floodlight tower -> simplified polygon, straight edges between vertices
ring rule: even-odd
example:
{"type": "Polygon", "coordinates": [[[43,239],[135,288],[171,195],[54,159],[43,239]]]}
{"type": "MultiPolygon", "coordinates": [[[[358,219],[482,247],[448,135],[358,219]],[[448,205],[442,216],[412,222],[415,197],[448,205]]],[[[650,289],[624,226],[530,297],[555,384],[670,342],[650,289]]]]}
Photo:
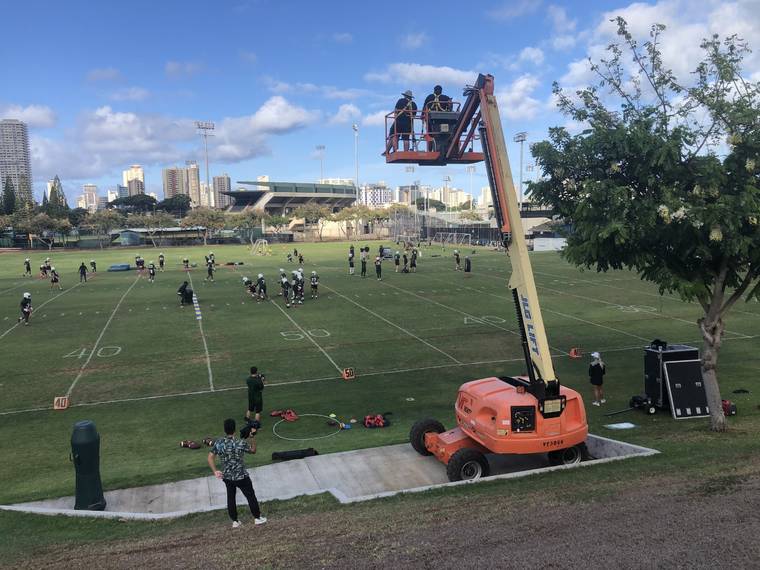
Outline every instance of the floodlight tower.
{"type": "Polygon", "coordinates": [[[527,139],[527,132],[520,132],[515,135],[513,140],[520,143],[520,165],[519,188],[519,196],[518,205],[520,212],[522,211],[523,195],[523,155],[524,143],[527,139]]]}
{"type": "Polygon", "coordinates": [[[473,187],[472,189],[473,183],[473,175],[476,171],[475,165],[468,165],[466,168],[467,173],[469,173],[470,177],[470,188],[469,186],[470,194],[470,203],[471,207],[470,210],[474,210],[473,187]]]}
{"type": "Polygon", "coordinates": [[[354,133],[355,167],[355,180],[356,202],[358,202],[359,196],[359,152],[358,148],[359,134],[359,129],[358,124],[354,123],[352,126],[354,133]]]}
{"type": "Polygon", "coordinates": [[[325,145],[320,144],[315,147],[317,152],[320,163],[320,184],[324,179],[323,164],[324,156],[324,152],[326,149],[325,145]]]}
{"type": "Polygon", "coordinates": [[[210,192],[209,166],[208,151],[208,146],[207,142],[209,136],[215,136],[209,132],[215,130],[215,123],[208,121],[196,121],[195,125],[198,130],[198,134],[202,136],[204,140],[206,173],[206,192],[210,192]]]}

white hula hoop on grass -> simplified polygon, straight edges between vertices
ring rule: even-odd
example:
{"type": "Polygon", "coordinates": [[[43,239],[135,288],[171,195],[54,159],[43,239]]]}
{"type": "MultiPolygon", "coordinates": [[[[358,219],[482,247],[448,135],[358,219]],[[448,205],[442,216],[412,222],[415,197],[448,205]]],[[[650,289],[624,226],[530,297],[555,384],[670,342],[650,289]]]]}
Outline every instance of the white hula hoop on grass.
{"type": "Polygon", "coordinates": [[[337,431],[324,435],[305,438],[294,438],[283,436],[277,433],[277,426],[286,421],[283,418],[274,424],[272,430],[275,436],[288,441],[307,441],[327,438],[338,434],[342,429],[339,422],[328,416],[321,414],[300,414],[299,417],[321,417],[326,419],[329,421],[336,421],[337,425],[337,431]]]}

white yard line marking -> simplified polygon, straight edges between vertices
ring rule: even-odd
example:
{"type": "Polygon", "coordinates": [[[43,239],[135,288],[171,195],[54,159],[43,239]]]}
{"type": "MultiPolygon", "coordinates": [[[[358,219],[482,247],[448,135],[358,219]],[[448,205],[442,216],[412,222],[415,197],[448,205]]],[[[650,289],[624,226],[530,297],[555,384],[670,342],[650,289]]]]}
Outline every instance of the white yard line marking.
{"type": "Polygon", "coordinates": [[[462,363],[458,359],[423,339],[391,321],[368,308],[342,294],[333,288],[323,285],[324,288],[334,293],[344,299],[369,313],[413,338],[442,354],[451,360],[459,364],[462,363]]]}
{"type": "Polygon", "coordinates": [[[281,311],[286,317],[304,336],[304,337],[309,339],[340,373],[344,372],[337,364],[333,359],[299,324],[278,304],[272,299],[269,301],[281,311]]]}
{"type": "MultiPolygon", "coordinates": [[[[82,284],[79,283],[49,299],[43,303],[38,306],[37,309],[38,310],[59,297],[67,293],[80,286],[82,284]]],[[[18,326],[21,324],[18,322],[7,330],[1,335],[0,334],[0,339],[4,338],[8,334],[18,326]]]]}
{"type": "MultiPolygon", "coordinates": [[[[221,392],[246,390],[247,386],[234,386],[236,387],[218,388],[214,391],[208,390],[166,394],[100,401],[76,403],[69,406],[72,408],[77,407],[89,407],[103,405],[124,403],[210,394],[217,394],[221,392]]],[[[396,374],[446,368],[454,368],[490,364],[513,362],[524,362],[524,358],[513,358],[500,360],[472,362],[457,364],[453,363],[416,368],[396,369],[360,374],[356,377],[364,377],[396,374]]],[[[279,382],[266,384],[270,387],[277,387],[334,380],[340,380],[341,376],[326,377],[279,382]]],[[[0,417],[4,416],[45,411],[52,411],[51,407],[40,407],[0,412],[0,417]]],[[[602,349],[604,353],[619,352],[634,350],[642,350],[645,346],[639,345],[622,347],[602,349]]],[[[702,340],[685,340],[673,344],[699,344],[702,340]]],[[[760,338],[760,334],[745,338],[732,338],[723,340],[743,340],[760,338]]],[[[555,355],[551,358],[560,358],[567,355],[555,355]]]]}
{"type": "MultiPolygon", "coordinates": [[[[676,296],[670,293],[663,294],[653,293],[637,289],[633,289],[608,284],[601,280],[599,282],[582,279],[570,278],[571,280],[581,282],[602,286],[626,292],[631,292],[665,300],[681,303],[687,305],[693,305],[693,304],[683,300],[676,296]]],[[[542,275],[559,279],[567,280],[567,277],[539,271],[535,271],[536,274],[542,275]]],[[[746,314],[756,317],[760,317],[759,313],[748,311],[744,311],[734,308],[731,310],[741,314],[746,314]]]]}
{"type": "Polygon", "coordinates": [[[4,293],[12,291],[16,289],[20,288],[26,284],[27,282],[23,281],[25,282],[21,282],[14,286],[4,290],[0,291],[0,295],[4,294],[4,293]]]}
{"type": "MultiPolygon", "coordinates": [[[[601,299],[570,293],[552,288],[544,285],[537,285],[537,288],[543,290],[555,293],[560,295],[572,297],[592,302],[604,304],[608,306],[621,307],[621,304],[601,299]]],[[[659,313],[652,311],[642,311],[643,313],[652,315],[657,318],[668,319],[684,323],[690,325],[695,326],[696,322],[669,315],[659,313]]],[[[548,309],[543,309],[548,312],[552,312],[570,318],[575,318],[582,321],[582,320],[556,311],[552,311],[548,309]]],[[[733,331],[727,330],[724,332],[741,337],[746,335],[733,331]]],[[[488,275],[483,276],[502,281],[503,279],[499,277],[488,275]]],[[[635,335],[628,335],[641,339],[643,338],[635,335]]],[[[549,275],[544,273],[537,272],[538,274],[549,275]]],[[[617,330],[610,327],[606,327],[612,330],[617,330]]],[[[594,282],[587,281],[589,284],[594,282]]]]}
{"type": "MultiPolygon", "coordinates": [[[[483,323],[504,331],[516,336],[520,336],[518,332],[502,327],[494,323],[480,319],[468,313],[441,303],[437,301],[419,295],[411,291],[400,288],[386,282],[382,282],[386,285],[403,292],[435,304],[452,311],[457,312],[463,315],[479,321],[483,323]]],[[[567,356],[569,353],[558,348],[550,346],[550,350],[555,350],[563,355],[567,356]]],[[[475,290],[479,293],[483,291],[475,290]]]]}
{"type": "Polygon", "coordinates": [[[207,366],[209,387],[212,392],[215,390],[209,352],[206,338],[203,330],[202,321],[202,316],[198,299],[193,286],[192,277],[189,271],[187,273],[191,288],[193,288],[193,304],[200,333],[204,348],[207,366]]]}
{"type": "MultiPolygon", "coordinates": [[[[607,329],[645,342],[649,342],[649,339],[615,328],[590,321],[571,315],[566,314],[561,312],[542,307],[542,311],[549,313],[556,314],[563,317],[601,328],[607,329]]],[[[491,292],[486,293],[490,295],[502,299],[509,300],[509,298],[505,296],[496,294],[491,292]]],[[[492,277],[495,279],[502,281],[504,280],[498,277],[492,277]]],[[[486,277],[491,277],[493,276],[486,275],[486,277]]],[[[462,287],[469,288],[466,285],[462,287]]]]}
{"type": "Polygon", "coordinates": [[[123,301],[139,280],[141,276],[138,276],[120,298],[99,335],[91,351],[86,360],[81,367],[79,372],[67,391],[66,396],[71,396],[73,390],[84,373],[85,370],[98,348],[98,346],[111,322],[123,301]]]}

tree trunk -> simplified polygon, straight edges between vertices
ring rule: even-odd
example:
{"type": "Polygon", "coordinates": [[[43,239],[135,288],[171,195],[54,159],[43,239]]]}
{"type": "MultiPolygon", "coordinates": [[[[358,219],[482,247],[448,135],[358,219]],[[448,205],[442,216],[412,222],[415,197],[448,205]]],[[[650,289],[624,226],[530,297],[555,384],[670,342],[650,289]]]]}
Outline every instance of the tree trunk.
{"type": "Polygon", "coordinates": [[[710,427],[713,432],[725,432],[728,428],[728,423],[723,410],[716,369],[719,352],[725,327],[723,322],[720,318],[713,322],[709,322],[706,318],[700,320],[700,328],[703,338],[703,343],[701,361],[701,370],[710,412],[710,427]]]}
{"type": "Polygon", "coordinates": [[[204,247],[207,246],[207,242],[208,232],[206,231],[203,232],[203,237],[204,247]]]}

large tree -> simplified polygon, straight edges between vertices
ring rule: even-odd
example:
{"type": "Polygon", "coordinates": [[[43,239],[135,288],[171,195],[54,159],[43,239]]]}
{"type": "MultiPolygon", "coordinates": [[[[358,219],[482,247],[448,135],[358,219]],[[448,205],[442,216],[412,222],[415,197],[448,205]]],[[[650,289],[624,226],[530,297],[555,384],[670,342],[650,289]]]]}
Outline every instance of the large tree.
{"type": "Polygon", "coordinates": [[[157,208],[157,200],[151,196],[144,194],[137,194],[135,195],[118,198],[108,203],[108,208],[115,208],[126,212],[143,213],[150,212],[157,208]]]}
{"type": "Polygon", "coordinates": [[[572,226],[564,256],[572,263],[600,271],[628,268],[659,286],[660,292],[674,293],[687,302],[697,301],[703,312],[697,323],[702,339],[702,374],[707,394],[713,431],[726,430],[716,369],[728,312],[740,300],[760,297],[760,84],[748,80],[741,65],[748,48],[739,38],[714,36],[701,42],[704,58],[691,76],[678,79],[663,63],[658,45],[665,27],[654,24],[649,39],[641,46],[628,30],[625,20],[617,18],[620,43],[609,46],[607,58],[591,64],[599,79],[597,84],[569,94],[555,84],[555,92],[561,111],[587,129],[573,136],[564,128],[550,129],[549,139],[531,146],[544,178],[530,187],[534,201],[549,205],[572,226]]]}
{"type": "Polygon", "coordinates": [[[274,229],[275,234],[279,234],[282,229],[289,224],[292,219],[292,216],[286,215],[271,215],[267,221],[268,225],[274,229]]]}
{"type": "Polygon", "coordinates": [[[201,207],[193,210],[182,220],[182,226],[187,228],[198,227],[203,228],[203,241],[205,246],[209,237],[213,231],[221,230],[225,224],[225,218],[222,212],[214,209],[201,207]]]}
{"type": "Polygon", "coordinates": [[[304,219],[305,224],[310,224],[314,227],[317,227],[319,239],[322,241],[324,227],[330,219],[332,213],[329,208],[315,203],[310,203],[298,207],[294,212],[295,217],[304,219]]]}
{"type": "Polygon", "coordinates": [[[7,176],[3,187],[2,198],[0,202],[0,213],[4,213],[11,216],[16,210],[16,193],[10,176],[7,176]]]}
{"type": "MultiPolygon", "coordinates": [[[[174,217],[167,213],[162,211],[158,211],[151,214],[134,214],[129,216],[127,222],[131,226],[145,229],[149,239],[154,247],[158,247],[155,237],[167,228],[174,226],[176,222],[174,217]]],[[[160,234],[159,236],[159,244],[161,241],[160,234]]]]}
{"type": "Polygon", "coordinates": [[[55,175],[50,191],[46,205],[43,199],[42,211],[53,218],[63,218],[67,216],[69,209],[62,185],[58,176],[55,175]]]}
{"type": "Polygon", "coordinates": [[[103,237],[110,244],[112,231],[117,228],[121,227],[125,224],[125,219],[123,215],[113,210],[106,209],[97,211],[89,215],[85,221],[86,225],[90,227],[97,232],[100,237],[100,247],[103,248],[103,237]]]}
{"type": "Polygon", "coordinates": [[[260,230],[269,218],[268,214],[263,210],[259,209],[248,209],[238,213],[227,214],[226,218],[228,225],[242,232],[250,243],[252,248],[255,242],[256,230],[260,230]]]}
{"type": "Polygon", "coordinates": [[[18,218],[18,222],[15,224],[16,228],[27,232],[35,237],[39,241],[47,246],[49,250],[52,250],[56,237],[64,234],[71,229],[71,225],[67,219],[59,219],[53,218],[44,213],[39,213],[30,218],[18,218]]]}
{"type": "Polygon", "coordinates": [[[156,204],[156,209],[166,211],[173,215],[180,217],[184,216],[190,209],[191,203],[189,196],[185,194],[178,194],[174,196],[166,199],[156,204]]]}

